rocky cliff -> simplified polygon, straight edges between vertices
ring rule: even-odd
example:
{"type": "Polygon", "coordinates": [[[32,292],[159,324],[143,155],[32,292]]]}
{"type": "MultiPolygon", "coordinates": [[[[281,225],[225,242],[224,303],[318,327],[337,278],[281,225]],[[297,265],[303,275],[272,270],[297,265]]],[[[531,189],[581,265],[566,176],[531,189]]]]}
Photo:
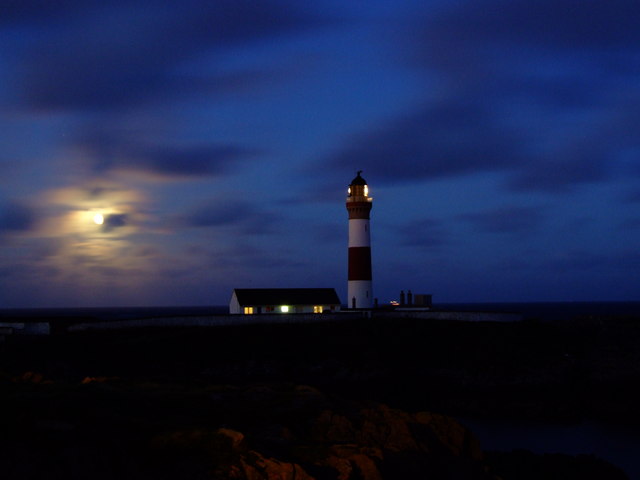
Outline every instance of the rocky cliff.
{"type": "Polygon", "coordinates": [[[275,479],[375,479],[418,478],[469,479],[590,478],[625,479],[623,472],[595,459],[504,452],[500,454],[482,452],[472,433],[450,417],[457,413],[482,415],[486,418],[571,418],[604,411],[613,418],[633,411],[634,393],[607,397],[606,392],[619,391],[638,377],[636,348],[639,329],[634,324],[600,325],[577,330],[551,325],[483,324],[361,321],[335,325],[291,325],[210,329],[167,329],[75,334],[8,342],[0,347],[0,396],[3,400],[3,413],[0,417],[0,462],[3,479],[61,478],[134,479],[204,478],[275,479]]]}
{"type": "Polygon", "coordinates": [[[377,403],[348,401],[329,397],[309,386],[255,384],[244,386],[202,386],[184,390],[175,385],[135,384],[112,378],[86,378],[74,387],[57,385],[38,374],[15,377],[12,392],[8,391],[9,383],[3,383],[5,404],[14,414],[3,419],[3,436],[0,458],[5,478],[118,478],[157,479],[180,478],[270,480],[311,480],[315,479],[370,480],[407,478],[493,479],[478,443],[471,432],[450,417],[424,412],[412,414],[377,403]]]}

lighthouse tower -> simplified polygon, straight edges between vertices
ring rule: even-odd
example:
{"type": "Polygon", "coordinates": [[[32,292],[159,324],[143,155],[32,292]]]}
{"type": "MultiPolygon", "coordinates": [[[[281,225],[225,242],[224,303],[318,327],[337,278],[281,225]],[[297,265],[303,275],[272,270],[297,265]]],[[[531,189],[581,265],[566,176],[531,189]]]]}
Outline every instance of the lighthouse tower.
{"type": "Polygon", "coordinates": [[[372,199],[369,195],[367,182],[360,175],[362,171],[358,171],[356,176],[349,186],[346,206],[349,216],[348,265],[348,308],[371,308],[373,304],[370,233],[370,213],[372,206],[372,199]]]}

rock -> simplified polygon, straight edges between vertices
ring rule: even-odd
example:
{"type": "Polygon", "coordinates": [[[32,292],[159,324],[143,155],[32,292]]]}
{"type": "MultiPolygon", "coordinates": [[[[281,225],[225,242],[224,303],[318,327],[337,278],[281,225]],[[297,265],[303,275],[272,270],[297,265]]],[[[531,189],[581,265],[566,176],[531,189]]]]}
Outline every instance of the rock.
{"type": "Polygon", "coordinates": [[[414,415],[380,404],[359,411],[354,417],[350,418],[330,410],[323,411],[316,420],[312,428],[312,436],[315,441],[334,444],[349,443],[372,447],[391,452],[430,452],[430,445],[444,446],[453,455],[482,460],[482,453],[479,442],[470,431],[451,417],[425,412],[421,412],[414,415]]]}
{"type": "Polygon", "coordinates": [[[119,378],[117,377],[112,377],[98,376],[94,377],[88,376],[83,378],[83,379],[80,384],[99,383],[104,383],[106,382],[119,380],[119,378]]]}
{"type": "Polygon", "coordinates": [[[41,373],[31,371],[27,371],[19,377],[14,378],[14,381],[19,382],[29,383],[33,383],[38,384],[43,382],[44,378],[41,373]]]}
{"type": "Polygon", "coordinates": [[[440,442],[450,450],[455,455],[469,457],[479,461],[483,460],[483,454],[481,448],[480,443],[470,430],[463,426],[451,417],[427,412],[420,412],[415,415],[416,422],[428,426],[434,433],[440,442]]]}
{"type": "MultiPolygon", "coordinates": [[[[251,450],[247,455],[242,456],[240,462],[244,476],[230,477],[231,478],[237,478],[249,480],[316,480],[311,476],[299,465],[294,463],[282,462],[274,458],[267,458],[259,453],[251,450]]],[[[237,469],[231,468],[230,472],[239,473],[237,469]]]]}
{"type": "Polygon", "coordinates": [[[391,409],[385,405],[380,405],[376,407],[365,409],[361,411],[362,419],[356,440],[360,444],[377,447],[392,452],[409,451],[413,452],[419,450],[418,442],[416,440],[410,426],[414,419],[408,414],[399,410],[395,410],[391,409]]]}
{"type": "MultiPolygon", "coordinates": [[[[268,457],[257,451],[249,450],[243,433],[229,428],[219,428],[214,431],[208,431],[198,430],[173,432],[156,438],[154,442],[156,450],[167,455],[173,455],[177,457],[177,465],[181,465],[187,459],[191,463],[190,467],[194,469],[194,463],[200,461],[201,467],[195,466],[197,472],[213,472],[213,478],[245,480],[315,480],[299,464],[282,461],[276,458],[268,457]]],[[[182,467],[175,470],[183,471],[182,467]]]]}
{"type": "Polygon", "coordinates": [[[344,416],[336,413],[330,410],[326,410],[321,413],[312,426],[312,436],[313,440],[325,443],[351,443],[355,442],[355,430],[350,420],[344,416]]]}
{"type": "Polygon", "coordinates": [[[479,444],[471,432],[450,417],[425,412],[413,415],[381,404],[376,404],[344,414],[329,410],[322,411],[311,427],[311,439],[314,445],[303,451],[302,458],[306,461],[336,470],[339,480],[353,480],[357,479],[376,480],[394,477],[401,470],[404,477],[427,475],[450,475],[473,479],[490,478],[486,473],[479,444]]]}
{"type": "Polygon", "coordinates": [[[294,387],[294,392],[297,394],[305,394],[317,396],[325,396],[319,390],[311,386],[305,385],[298,385],[294,387]]]}
{"type": "Polygon", "coordinates": [[[234,450],[238,450],[244,440],[244,435],[240,432],[226,428],[220,428],[216,431],[218,435],[228,438],[230,442],[230,447],[234,450]]]}
{"type": "Polygon", "coordinates": [[[326,465],[333,467],[338,473],[338,480],[350,480],[356,478],[364,480],[382,480],[382,476],[378,468],[376,460],[382,460],[382,452],[376,449],[364,448],[356,446],[344,445],[346,446],[333,446],[329,451],[329,455],[326,461],[326,465]]]}

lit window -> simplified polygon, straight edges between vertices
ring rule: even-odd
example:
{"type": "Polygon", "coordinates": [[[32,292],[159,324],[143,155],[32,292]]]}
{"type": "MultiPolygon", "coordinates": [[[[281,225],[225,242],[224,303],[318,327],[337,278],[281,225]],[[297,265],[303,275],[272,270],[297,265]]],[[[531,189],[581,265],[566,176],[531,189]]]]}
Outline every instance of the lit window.
{"type": "Polygon", "coordinates": [[[284,306],[280,306],[280,311],[283,313],[288,313],[289,311],[289,306],[283,305],[284,306]]]}
{"type": "Polygon", "coordinates": [[[321,306],[314,306],[313,308],[313,312],[316,313],[323,313],[323,307],[321,306]]]}
{"type": "Polygon", "coordinates": [[[368,196],[368,185],[364,185],[364,195],[365,197],[368,196]]]}
{"type": "Polygon", "coordinates": [[[253,314],[254,314],[254,307],[244,307],[244,314],[248,315],[253,314]]]}

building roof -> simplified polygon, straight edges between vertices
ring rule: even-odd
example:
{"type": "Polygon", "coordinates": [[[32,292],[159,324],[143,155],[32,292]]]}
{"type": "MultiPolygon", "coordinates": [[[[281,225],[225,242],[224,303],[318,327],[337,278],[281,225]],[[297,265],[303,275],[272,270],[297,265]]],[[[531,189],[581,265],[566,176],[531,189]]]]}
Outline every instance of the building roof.
{"type": "Polygon", "coordinates": [[[365,179],[361,177],[362,170],[361,170],[357,172],[357,176],[351,181],[350,185],[366,185],[367,183],[365,179]]]}
{"type": "Polygon", "coordinates": [[[334,288],[266,288],[264,289],[233,289],[240,305],[301,305],[324,304],[341,304],[334,288]]]}

